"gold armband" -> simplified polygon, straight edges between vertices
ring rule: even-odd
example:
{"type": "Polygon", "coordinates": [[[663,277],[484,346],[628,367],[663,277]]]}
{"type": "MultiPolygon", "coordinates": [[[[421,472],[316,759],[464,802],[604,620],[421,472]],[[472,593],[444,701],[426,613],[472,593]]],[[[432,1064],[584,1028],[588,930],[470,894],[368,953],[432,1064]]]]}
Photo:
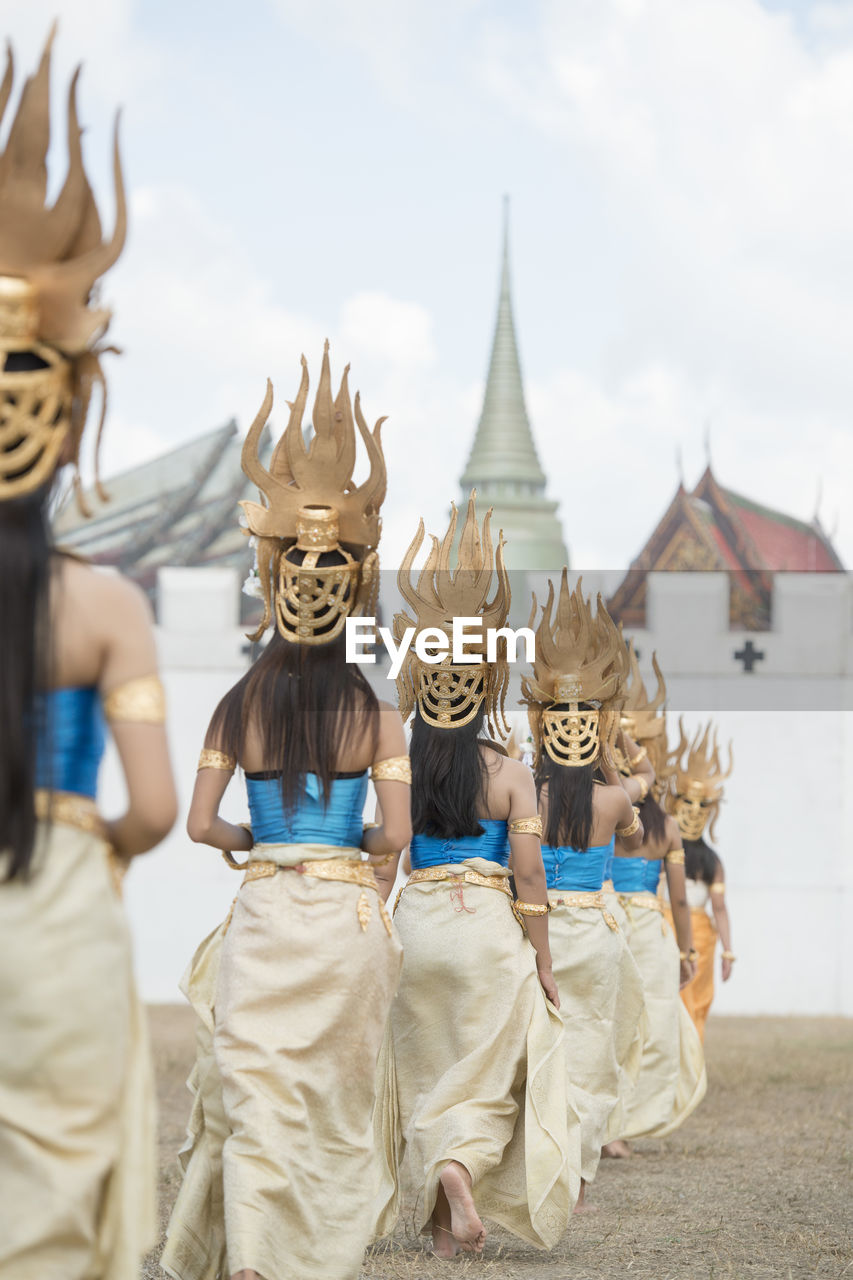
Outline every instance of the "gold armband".
{"type": "Polygon", "coordinates": [[[513,905],[515,911],[518,915],[529,916],[546,916],[552,909],[550,902],[544,904],[536,903],[529,903],[516,899],[513,905]]]}
{"type": "Polygon", "coordinates": [[[647,798],[649,791],[649,784],[646,778],[641,775],[634,780],[641,786],[641,790],[639,798],[639,803],[641,803],[647,798]]]}
{"type": "Polygon", "coordinates": [[[377,762],[371,767],[370,776],[372,781],[392,780],[411,785],[412,778],[410,758],[406,756],[388,758],[377,762]]]}
{"type": "Polygon", "coordinates": [[[132,679],[112,689],[103,699],[103,708],[105,717],[108,722],[163,724],[166,718],[165,697],[163,686],[156,673],[132,679]]]}
{"type": "Polygon", "coordinates": [[[508,832],[510,835],[517,834],[531,834],[542,837],[543,830],[541,817],[537,815],[533,817],[518,819],[510,821],[508,825],[508,832]]]}
{"type": "Polygon", "coordinates": [[[235,771],[237,761],[231,756],[214,749],[203,748],[200,754],[196,771],[209,768],[231,773],[235,771]]]}
{"type": "Polygon", "coordinates": [[[634,816],[632,821],[629,826],[622,828],[617,828],[615,833],[618,837],[623,838],[629,837],[638,831],[640,824],[639,811],[637,806],[632,806],[634,816]]]}
{"type": "Polygon", "coordinates": [[[641,746],[635,755],[628,760],[629,765],[632,770],[638,765],[648,756],[647,746],[641,746]]]}
{"type": "Polygon", "coordinates": [[[684,848],[670,849],[665,855],[665,861],[673,865],[684,865],[685,861],[684,848]]]}
{"type": "Polygon", "coordinates": [[[719,882],[713,882],[710,887],[710,893],[716,893],[721,894],[725,892],[725,883],[721,881],[719,882]]]}

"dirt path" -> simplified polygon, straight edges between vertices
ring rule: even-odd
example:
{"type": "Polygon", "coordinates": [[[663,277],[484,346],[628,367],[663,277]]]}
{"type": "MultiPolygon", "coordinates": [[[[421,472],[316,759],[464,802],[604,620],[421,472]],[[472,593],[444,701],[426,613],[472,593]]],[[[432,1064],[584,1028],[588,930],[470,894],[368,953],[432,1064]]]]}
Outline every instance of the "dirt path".
{"type": "MultiPolygon", "coordinates": [[[[392,1245],[368,1254],[363,1275],[371,1280],[415,1280],[477,1274],[483,1280],[705,1280],[796,1280],[800,1277],[853,1278],[853,1146],[850,1139],[853,1104],[853,1021],[836,1019],[711,1019],[708,1032],[709,1091],[697,1113],[671,1138],[637,1144],[635,1159],[604,1162],[589,1197],[601,1210],[575,1219],[561,1244],[551,1254],[540,1253],[493,1229],[483,1260],[442,1263],[428,1257],[403,1223],[392,1245]]],[[[179,1183],[174,1157],[182,1139],[189,1099],[183,1084],[193,1055],[193,1021],[188,1009],[164,1005],[150,1010],[160,1092],[161,1120],[161,1208],[164,1223],[179,1183]]],[[[154,1253],[143,1275],[162,1277],[154,1253]]]]}

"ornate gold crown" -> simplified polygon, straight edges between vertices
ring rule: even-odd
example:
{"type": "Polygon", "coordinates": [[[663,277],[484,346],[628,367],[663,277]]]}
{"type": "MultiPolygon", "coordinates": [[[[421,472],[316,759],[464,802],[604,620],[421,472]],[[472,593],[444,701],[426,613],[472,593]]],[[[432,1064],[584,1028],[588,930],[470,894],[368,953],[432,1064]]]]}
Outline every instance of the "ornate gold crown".
{"type": "Polygon", "coordinates": [[[699,840],[709,822],[711,839],[715,839],[715,828],[723,793],[722,782],[732,774],[734,756],[729,742],[729,768],[723,772],[719,754],[719,748],[713,724],[710,720],[704,730],[699,729],[691,743],[685,734],[682,720],[679,718],[679,742],[671,756],[675,773],[674,791],[667,799],[667,807],[676,819],[684,839],[699,840]]]}
{"type": "Polygon", "coordinates": [[[377,546],[381,529],[380,508],[386,493],[387,474],[381,440],[381,417],[371,433],[362,414],[359,392],[351,404],[346,366],[337,395],[333,401],[327,340],[312,417],[313,435],[308,445],[301,424],[309,388],[307,364],[303,355],[301,383],[286,427],[271,456],[269,470],[260,461],[259,446],[273,402],[273,386],[268,379],[266,395],[242,448],[242,468],[258,487],[266,504],[242,501],[249,533],[257,538],[257,563],[265,607],[262,623],[251,639],[258,640],[274,618],[283,637],[302,644],[324,644],[339,636],[347,616],[362,611],[373,613],[379,587],[377,546]],[[366,448],[370,465],[368,478],[359,487],[352,484],[357,452],[356,425],[366,448]]]}
{"type": "Polygon", "coordinates": [[[511,598],[509,580],[504,561],[502,532],[494,552],[490,528],[491,508],[484,517],[481,536],[475,507],[476,491],[472,490],[459,543],[456,570],[450,571],[450,557],[458,520],[456,505],[452,503],[450,525],[441,543],[432,535],[430,552],[414,586],[412,582],[413,563],[425,539],[424,522],[420,519],[418,530],[404,557],[398,576],[398,589],[414,612],[414,618],[401,611],[394,616],[394,635],[399,642],[407,628],[414,627],[417,634],[432,631],[437,642],[445,635],[451,643],[454,617],[480,617],[482,629],[479,643],[472,627],[465,650],[482,658],[482,662],[453,663],[452,651],[435,665],[420,661],[412,645],[397,680],[401,716],[406,720],[417,702],[423,720],[436,727],[452,729],[469,723],[478,714],[486,716],[491,734],[503,737],[507,732],[504,710],[509,671],[504,640],[497,644],[495,661],[486,662],[486,630],[502,628],[508,616],[511,598]],[[494,596],[487,600],[494,577],[494,596]]]}
{"type": "MultiPolygon", "coordinates": [[[[102,406],[96,445],[96,488],[105,497],[97,475],[97,456],[106,407],[106,388],[99,358],[105,348],[97,346],[109,325],[110,311],[90,306],[93,284],[119,257],[126,235],[126,207],[116,122],[112,152],[117,220],[110,240],[103,240],[99,215],[83,163],[76,99],[79,66],[70,83],[67,113],[68,170],[62,189],[51,207],[46,204],[47,172],[46,160],[50,138],[50,57],[55,28],[50,33],[37,72],[26,80],[0,161],[0,499],[20,497],[48,483],[60,461],[74,462],[75,488],[82,507],[78,465],[81,441],[94,385],[102,389],[102,406]]],[[[9,47],[0,94],[0,122],[8,105],[14,77],[13,55],[9,47]]]]}
{"type": "MultiPolygon", "coordinates": [[[[573,768],[591,764],[602,754],[609,764],[613,764],[613,746],[618,726],[623,684],[628,668],[627,652],[620,633],[598,595],[594,618],[589,600],[583,597],[580,578],[575,589],[569,592],[567,570],[563,569],[556,612],[552,623],[555,594],[553,582],[549,580],[549,592],[536,633],[534,678],[522,677],[522,700],[526,703],[538,761],[543,747],[550,758],[559,764],[573,768]]],[[[538,604],[534,594],[529,626],[533,627],[538,604]]]]}

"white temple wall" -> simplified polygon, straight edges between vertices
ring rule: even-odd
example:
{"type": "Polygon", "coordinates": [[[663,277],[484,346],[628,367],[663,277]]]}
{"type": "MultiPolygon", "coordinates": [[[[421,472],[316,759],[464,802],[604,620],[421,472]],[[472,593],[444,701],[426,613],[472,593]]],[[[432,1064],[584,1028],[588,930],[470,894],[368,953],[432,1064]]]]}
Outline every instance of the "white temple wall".
{"type": "MultiPolygon", "coordinates": [[[[732,656],[748,637],[728,631],[728,588],[726,574],[654,574],[649,579],[649,620],[655,630],[635,633],[647,681],[652,650],[657,649],[668,684],[670,739],[676,734],[679,708],[690,731],[712,713],[722,742],[734,741],[735,766],[718,823],[716,845],[724,861],[737,962],[731,982],[717,985],[716,1011],[737,1014],[853,1014],[853,799],[853,651],[850,584],[846,575],[778,575],[774,606],[774,631],[751,636],[765,656],[750,676],[732,656]]],[[[126,900],[136,945],[137,969],[144,999],[158,1001],[178,999],[177,983],[196,946],[224,917],[241,881],[214,850],[190,842],[183,828],[205,729],[218,699],[247,669],[246,641],[236,621],[236,583],[232,570],[161,570],[158,640],[169,705],[169,731],[180,802],[179,824],[160,848],[135,862],[126,881],[126,900]]],[[[107,816],[121,811],[123,789],[115,757],[110,751],[102,773],[100,803],[107,816]]],[[[237,822],[246,818],[245,796],[238,781],[226,793],[223,815],[237,822]]],[[[384,685],[379,668],[365,670],[384,685]]],[[[588,574],[584,588],[596,587],[588,574]]]]}

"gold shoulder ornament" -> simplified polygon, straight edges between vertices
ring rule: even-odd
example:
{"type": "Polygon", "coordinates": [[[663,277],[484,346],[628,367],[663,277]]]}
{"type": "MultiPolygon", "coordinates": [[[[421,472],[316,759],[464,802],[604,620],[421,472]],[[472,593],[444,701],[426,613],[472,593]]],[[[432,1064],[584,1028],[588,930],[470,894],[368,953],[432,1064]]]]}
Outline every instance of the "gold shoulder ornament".
{"type": "Polygon", "coordinates": [[[517,834],[530,834],[542,837],[543,829],[541,816],[537,816],[512,820],[508,825],[508,832],[510,835],[517,834]]]}
{"type": "Polygon", "coordinates": [[[218,750],[207,748],[203,748],[200,753],[197,767],[197,771],[204,769],[213,769],[231,773],[235,772],[237,765],[235,758],[218,750]]]}
{"type": "Polygon", "coordinates": [[[114,688],[104,697],[103,704],[105,718],[111,723],[138,723],[163,724],[166,719],[165,693],[160,678],[155,673],[130,680],[114,688]]]}
{"type": "Polygon", "coordinates": [[[615,834],[620,838],[626,838],[632,836],[638,831],[640,824],[639,810],[637,806],[632,806],[634,816],[632,822],[627,826],[623,828],[616,828],[615,834]]]}
{"type": "Polygon", "coordinates": [[[671,865],[684,865],[685,861],[685,853],[683,848],[676,848],[668,851],[665,855],[665,861],[671,865]]]}
{"type": "Polygon", "coordinates": [[[370,772],[370,777],[372,781],[394,780],[411,786],[412,778],[411,764],[409,756],[387,758],[372,765],[370,772]]]}

